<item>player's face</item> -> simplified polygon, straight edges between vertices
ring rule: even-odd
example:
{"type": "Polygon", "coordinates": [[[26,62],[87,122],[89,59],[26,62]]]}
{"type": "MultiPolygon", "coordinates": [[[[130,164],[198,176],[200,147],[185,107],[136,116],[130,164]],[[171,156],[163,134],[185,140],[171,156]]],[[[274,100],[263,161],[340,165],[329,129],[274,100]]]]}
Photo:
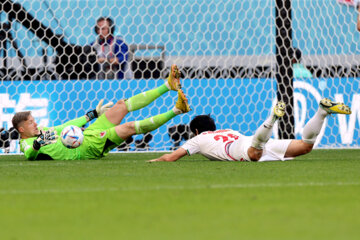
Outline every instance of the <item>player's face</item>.
{"type": "Polygon", "coordinates": [[[27,120],[23,122],[19,128],[19,130],[22,136],[30,137],[34,137],[40,134],[40,132],[38,129],[37,124],[35,121],[34,117],[31,115],[30,115],[27,120]]]}
{"type": "Polygon", "coordinates": [[[100,38],[104,39],[108,37],[110,32],[109,30],[110,26],[109,27],[109,22],[105,20],[102,20],[97,23],[98,31],[98,35],[99,33],[100,38]]]}

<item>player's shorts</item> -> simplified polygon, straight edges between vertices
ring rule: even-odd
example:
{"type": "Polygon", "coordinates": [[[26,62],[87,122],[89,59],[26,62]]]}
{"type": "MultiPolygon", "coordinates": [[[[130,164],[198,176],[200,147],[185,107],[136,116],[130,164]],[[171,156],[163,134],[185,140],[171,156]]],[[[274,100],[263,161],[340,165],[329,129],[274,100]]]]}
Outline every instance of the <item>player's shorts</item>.
{"type": "MultiPolygon", "coordinates": [[[[285,158],[285,154],[287,149],[289,145],[292,140],[290,139],[284,140],[270,139],[265,145],[262,156],[259,161],[259,162],[263,161],[290,160],[294,158],[285,158]]],[[[247,161],[251,161],[247,153],[249,147],[251,147],[252,140],[253,136],[243,136],[232,143],[229,149],[229,154],[236,159],[243,159],[247,161]]]]}
{"type": "Polygon", "coordinates": [[[292,140],[290,139],[270,139],[265,145],[265,146],[262,157],[260,158],[259,162],[266,161],[272,161],[281,160],[281,161],[290,160],[294,158],[285,158],[285,155],[288,148],[292,140]]]}
{"type": "Polygon", "coordinates": [[[84,131],[84,140],[80,148],[81,155],[81,159],[92,159],[102,157],[107,155],[110,150],[121,144],[124,140],[118,136],[115,130],[116,124],[111,123],[106,117],[104,113],[92,124],[84,131]]]}

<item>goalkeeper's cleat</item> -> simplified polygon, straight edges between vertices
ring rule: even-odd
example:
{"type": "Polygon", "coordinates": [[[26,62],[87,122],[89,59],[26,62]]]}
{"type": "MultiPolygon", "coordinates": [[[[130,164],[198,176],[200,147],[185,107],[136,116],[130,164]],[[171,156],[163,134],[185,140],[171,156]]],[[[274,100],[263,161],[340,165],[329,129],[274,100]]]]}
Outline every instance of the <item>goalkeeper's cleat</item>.
{"type": "Polygon", "coordinates": [[[178,99],[176,103],[174,112],[179,113],[186,113],[190,111],[191,109],[188,103],[188,100],[182,90],[178,90],[178,99]]]}
{"type": "Polygon", "coordinates": [[[323,98],[320,102],[319,106],[329,114],[351,114],[351,110],[349,106],[345,105],[344,103],[340,103],[334,102],[327,98],[323,98]]]}
{"type": "Polygon", "coordinates": [[[284,116],[285,112],[286,105],[283,101],[279,101],[279,103],[278,101],[274,108],[274,115],[278,118],[280,118],[284,116]]]}
{"type": "Polygon", "coordinates": [[[177,66],[178,65],[173,64],[171,67],[171,68],[167,82],[168,86],[171,90],[178,91],[180,88],[181,90],[180,76],[180,72],[177,66]]]}

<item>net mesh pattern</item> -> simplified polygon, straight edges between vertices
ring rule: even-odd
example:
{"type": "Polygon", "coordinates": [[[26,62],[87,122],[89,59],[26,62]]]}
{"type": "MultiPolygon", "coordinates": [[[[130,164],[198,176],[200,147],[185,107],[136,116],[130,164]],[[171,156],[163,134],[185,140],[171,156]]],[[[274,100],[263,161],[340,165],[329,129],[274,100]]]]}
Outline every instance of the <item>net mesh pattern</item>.
{"type": "MultiPolygon", "coordinates": [[[[147,151],[175,149],[191,135],[187,124],[197,114],[210,114],[215,118],[218,128],[230,128],[251,136],[269,114],[276,100],[277,85],[276,78],[277,62],[275,56],[275,0],[248,0],[238,1],[216,0],[198,0],[182,1],[178,0],[134,1],[117,0],[83,1],[69,0],[55,1],[23,0],[14,1],[6,0],[1,3],[0,101],[0,126],[7,130],[12,126],[11,119],[15,112],[31,110],[39,125],[58,125],[84,114],[95,107],[100,99],[115,102],[161,85],[168,75],[171,64],[177,64],[181,70],[184,92],[188,97],[193,111],[175,118],[150,134],[134,136],[116,150],[129,151],[136,150],[147,151]],[[102,17],[108,20],[113,39],[102,40],[99,36],[101,28],[98,21],[102,17]],[[116,57],[118,64],[109,63],[116,57]],[[101,57],[105,59],[102,63],[98,62],[101,57]]],[[[342,101],[352,107],[353,114],[349,116],[339,115],[327,119],[316,145],[322,148],[359,147],[360,94],[359,90],[360,60],[360,35],[356,28],[358,11],[354,6],[357,1],[323,0],[291,0],[292,50],[289,54],[299,62],[293,64],[295,138],[300,139],[304,125],[316,111],[321,98],[329,97],[337,101],[342,101]]],[[[128,114],[124,122],[144,119],[169,110],[174,106],[177,96],[176,92],[168,92],[145,108],[128,114]]],[[[19,152],[18,144],[1,141],[2,152],[19,152]]],[[[274,137],[278,138],[278,127],[274,126],[274,137]]]]}

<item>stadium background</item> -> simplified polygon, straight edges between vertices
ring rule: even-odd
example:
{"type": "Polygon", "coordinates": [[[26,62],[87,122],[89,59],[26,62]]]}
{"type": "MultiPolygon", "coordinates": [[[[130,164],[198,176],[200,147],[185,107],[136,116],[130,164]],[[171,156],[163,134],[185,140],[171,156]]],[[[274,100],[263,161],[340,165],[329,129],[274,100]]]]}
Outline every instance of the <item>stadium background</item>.
{"type": "MultiPolygon", "coordinates": [[[[116,34],[122,36],[126,43],[133,45],[161,45],[165,48],[164,70],[161,75],[166,76],[167,68],[174,62],[184,69],[184,88],[189,97],[193,109],[191,113],[178,117],[159,129],[153,132],[154,138],[151,143],[151,150],[168,150],[172,144],[167,133],[167,128],[175,124],[188,123],[192,117],[198,114],[212,113],[216,120],[218,128],[232,128],[248,135],[253,134],[256,128],[267,116],[276,95],[276,81],[273,76],[275,44],[275,35],[274,2],[266,0],[250,1],[57,1],[17,1],[36,18],[51,29],[57,34],[63,34],[67,42],[84,46],[95,40],[94,26],[97,18],[101,16],[112,16],[117,27],[116,34]]],[[[350,116],[337,116],[328,119],[328,126],[318,146],[323,148],[346,147],[359,147],[360,100],[358,70],[358,59],[360,34],[356,30],[357,11],[353,8],[334,1],[321,0],[309,1],[292,1],[293,45],[301,49],[304,57],[303,62],[314,72],[314,78],[295,80],[295,105],[296,135],[299,139],[304,124],[315,111],[320,97],[330,97],[349,103],[354,113],[350,116]]],[[[1,103],[0,112],[0,126],[10,127],[10,120],[15,111],[26,110],[33,110],[35,116],[44,125],[56,125],[81,115],[96,105],[97,101],[103,98],[110,101],[128,97],[161,84],[161,79],[135,79],[131,78],[123,80],[38,80],[2,81],[0,92],[1,103]]],[[[55,54],[53,48],[45,45],[18,22],[13,22],[11,31],[30,66],[37,68],[42,67],[42,52],[45,48],[50,60],[55,54]]],[[[172,108],[176,96],[174,92],[160,98],[147,108],[130,114],[125,121],[145,118],[172,108]]],[[[138,57],[156,58],[161,54],[158,50],[152,51],[147,50],[135,52],[138,57]]],[[[14,49],[10,48],[8,52],[11,67],[18,69],[19,65],[14,49]]],[[[1,12],[1,22],[6,21],[6,14],[1,12]]],[[[13,143],[11,151],[18,151],[13,143]]]]}

